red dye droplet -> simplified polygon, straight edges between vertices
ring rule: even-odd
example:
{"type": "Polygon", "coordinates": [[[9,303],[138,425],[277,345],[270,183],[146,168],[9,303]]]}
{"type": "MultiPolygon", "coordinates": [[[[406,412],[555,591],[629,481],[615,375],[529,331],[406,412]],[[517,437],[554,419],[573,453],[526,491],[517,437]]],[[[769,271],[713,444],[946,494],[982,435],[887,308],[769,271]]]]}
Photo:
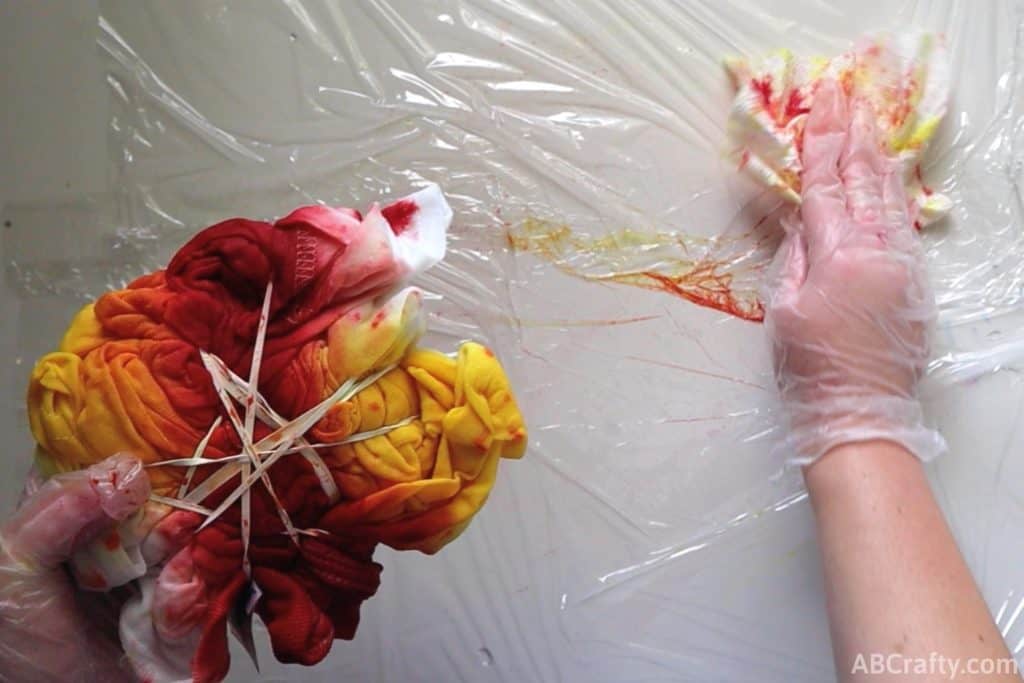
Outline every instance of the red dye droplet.
{"type": "Polygon", "coordinates": [[[117,549],[121,545],[121,540],[119,535],[116,530],[110,533],[104,540],[104,544],[107,549],[113,551],[117,549]]]}
{"type": "Polygon", "coordinates": [[[381,211],[395,235],[401,235],[410,225],[419,208],[413,200],[402,200],[383,208],[381,211]]]}

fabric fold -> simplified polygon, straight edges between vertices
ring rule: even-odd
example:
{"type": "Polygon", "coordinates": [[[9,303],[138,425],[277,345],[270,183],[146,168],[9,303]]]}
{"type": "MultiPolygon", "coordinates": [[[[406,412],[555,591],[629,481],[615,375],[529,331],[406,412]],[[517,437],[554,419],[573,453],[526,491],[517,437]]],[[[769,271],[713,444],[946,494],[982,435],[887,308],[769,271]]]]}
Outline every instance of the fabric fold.
{"type": "Polygon", "coordinates": [[[377,543],[434,553],[458,535],[487,500],[500,459],[521,457],[527,433],[503,370],[488,348],[466,342],[455,357],[416,346],[426,327],[422,293],[407,281],[443,258],[451,211],[437,186],[365,212],[322,206],[301,207],[275,223],[234,218],[204,229],[178,251],[166,269],[143,277],[81,309],[55,352],[40,359],[31,376],[27,403],[41,469],[50,473],[83,468],[121,450],[135,453],[147,466],[155,498],[140,513],[74,557],[75,574],[99,590],[135,581],[140,590],[122,614],[121,635],[136,672],[155,681],[190,675],[199,681],[221,681],[229,669],[227,630],[252,613],[264,622],[278,660],[311,665],[325,657],[335,639],[355,636],[361,603],[378,591],[381,567],[372,560],[377,543]],[[281,452],[239,501],[243,459],[270,460],[273,447],[247,455],[239,429],[252,419],[251,443],[257,444],[309,411],[317,411],[288,451],[281,452]],[[254,386],[249,382],[254,357],[261,359],[254,386]],[[220,506],[217,519],[207,526],[205,517],[220,506]],[[234,382],[234,398],[226,395],[224,382],[234,382]]]}

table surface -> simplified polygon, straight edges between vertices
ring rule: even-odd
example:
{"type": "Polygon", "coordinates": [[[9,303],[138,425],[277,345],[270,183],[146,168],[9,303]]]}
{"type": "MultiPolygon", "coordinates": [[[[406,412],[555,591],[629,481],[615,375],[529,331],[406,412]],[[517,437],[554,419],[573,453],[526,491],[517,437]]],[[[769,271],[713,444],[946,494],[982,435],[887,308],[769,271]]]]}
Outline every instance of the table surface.
{"type": "MultiPolygon", "coordinates": [[[[477,204],[496,201],[519,216],[571,217],[592,229],[629,220],[723,222],[754,190],[715,157],[728,89],[701,50],[765,50],[783,43],[831,54],[865,31],[914,25],[947,32],[954,68],[954,100],[933,170],[959,205],[944,232],[928,236],[939,277],[985,264],[997,233],[1016,264],[1016,252],[1024,138],[1020,90],[1024,4],[953,2],[794,2],[692,4],[651,3],[651,16],[555,2],[546,15],[529,2],[367,3],[364,15],[341,4],[292,2],[246,11],[237,3],[183,3],[181,8],[103,3],[103,15],[132,53],[96,49],[101,2],[45,0],[0,4],[0,47],[3,51],[0,204],[3,219],[0,346],[0,429],[7,434],[0,511],[12,509],[31,453],[22,389],[35,355],[52,346],[84,291],[68,298],[74,277],[48,288],[46,265],[82,266],[81,282],[93,288],[112,236],[99,221],[120,220],[116,245],[160,251],[224,213],[278,216],[299,202],[348,194],[367,201],[438,173],[466,217],[454,230],[450,270],[495,278],[481,311],[464,310],[444,272],[424,285],[446,294],[438,313],[441,343],[481,334],[503,351],[533,429],[529,456],[503,465],[492,499],[464,536],[434,558],[382,550],[383,589],[364,606],[360,633],[312,670],[277,664],[261,642],[262,680],[422,680],[513,681],[826,680],[833,675],[812,520],[796,479],[766,460],[772,411],[769,399],[748,386],[770,382],[759,327],[655,293],[582,283],[528,256],[509,256],[487,232],[505,223],[477,204]],[[408,69],[382,56],[389,46],[351,37],[384,23],[384,32],[401,30],[408,69]],[[380,134],[403,141],[401,150],[358,151],[360,139],[380,134]],[[469,90],[475,75],[521,67],[520,57],[536,67],[469,90]],[[1005,194],[975,185],[989,172],[1009,179],[1005,194]],[[648,316],[654,322],[592,327],[580,322],[648,316]],[[380,160],[381,178],[346,157],[357,153],[380,160]],[[659,87],[648,110],[623,95],[659,87]],[[297,99],[267,97],[260,88],[296,88],[297,99]],[[725,412],[729,427],[687,420],[725,412]],[[566,158],[594,175],[558,174],[566,158]],[[131,142],[127,129],[154,133],[145,145],[131,142]],[[379,111],[402,112],[382,134],[379,111]],[[351,84],[380,88],[378,102],[351,84]],[[350,76],[330,72],[332,52],[350,76]],[[454,26],[463,37],[439,49],[454,26]],[[468,114],[444,96],[471,103],[468,114]],[[430,111],[415,98],[437,98],[430,111]],[[601,33],[617,20],[621,32],[601,33]]],[[[952,447],[930,470],[936,491],[1012,650],[1024,647],[1021,523],[1024,517],[1024,441],[1017,308],[1005,297],[998,314],[940,327],[940,362],[930,380],[927,407],[952,447]]],[[[236,647],[231,680],[254,680],[254,670],[236,647]]],[[[127,269],[147,261],[129,256],[110,267],[127,269]]]]}

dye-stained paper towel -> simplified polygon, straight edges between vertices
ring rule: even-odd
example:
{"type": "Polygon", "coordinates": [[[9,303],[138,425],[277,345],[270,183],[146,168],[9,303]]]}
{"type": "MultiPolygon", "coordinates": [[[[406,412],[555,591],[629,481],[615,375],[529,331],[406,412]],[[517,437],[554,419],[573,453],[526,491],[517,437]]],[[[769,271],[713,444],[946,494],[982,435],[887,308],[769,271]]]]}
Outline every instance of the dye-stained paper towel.
{"type": "Polygon", "coordinates": [[[901,163],[911,214],[918,228],[933,222],[950,211],[951,199],[930,189],[922,179],[921,157],[946,113],[949,89],[949,72],[944,37],[928,33],[870,35],[858,41],[852,50],[830,59],[822,57],[800,57],[783,48],[756,62],[740,58],[727,59],[725,64],[737,91],[728,121],[729,155],[739,167],[792,203],[800,203],[801,151],[803,128],[817,85],[829,77],[840,83],[851,97],[869,102],[876,111],[880,142],[886,152],[901,163]]]}

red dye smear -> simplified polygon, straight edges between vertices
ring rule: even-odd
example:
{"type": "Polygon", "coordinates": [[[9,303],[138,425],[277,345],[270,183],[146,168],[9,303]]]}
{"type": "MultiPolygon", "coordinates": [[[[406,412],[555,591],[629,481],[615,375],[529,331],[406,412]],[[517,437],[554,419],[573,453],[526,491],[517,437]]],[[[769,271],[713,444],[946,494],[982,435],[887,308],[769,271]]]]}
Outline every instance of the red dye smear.
{"type": "Polygon", "coordinates": [[[405,199],[383,208],[382,213],[395,235],[400,235],[408,228],[411,223],[413,218],[419,209],[418,205],[412,200],[405,199]]]}
{"type": "Polygon", "coordinates": [[[918,83],[911,68],[905,74],[905,84],[900,87],[900,92],[895,98],[896,105],[889,113],[889,119],[893,128],[898,128],[903,125],[912,111],[912,106],[913,94],[918,88],[918,83]]]}
{"type": "Polygon", "coordinates": [[[750,87],[758,94],[760,102],[763,107],[779,125],[784,125],[797,116],[808,113],[811,109],[805,105],[804,100],[798,89],[791,90],[786,97],[784,105],[780,112],[772,102],[773,92],[772,76],[767,74],[759,78],[752,78],[750,87]]]}
{"type": "Polygon", "coordinates": [[[774,213],[770,211],[764,214],[755,224],[752,229],[752,231],[755,231],[763,225],[774,213]]]}
{"type": "MultiPolygon", "coordinates": [[[[702,306],[713,308],[748,321],[761,322],[764,318],[764,304],[752,294],[738,295],[732,288],[733,274],[721,271],[723,264],[708,260],[692,263],[686,262],[684,272],[665,274],[655,271],[634,271],[596,275],[585,274],[563,266],[563,254],[578,251],[585,252],[594,248],[586,238],[575,237],[568,226],[549,226],[545,221],[529,221],[524,226],[525,236],[517,236],[510,230],[506,234],[509,246],[516,251],[529,251],[537,254],[549,262],[559,264],[562,271],[587,281],[622,284],[666,293],[702,306]]],[[[616,321],[588,321],[588,324],[611,324],[616,321]]],[[[609,247],[597,245],[600,250],[609,247]]]]}
{"type": "Polygon", "coordinates": [[[116,530],[110,533],[104,540],[104,544],[107,549],[113,551],[117,549],[121,545],[121,540],[119,535],[116,530]]]}
{"type": "Polygon", "coordinates": [[[191,538],[195,530],[204,518],[195,513],[182,510],[173,511],[159,523],[155,530],[160,535],[167,546],[180,547],[186,544],[191,538]]]}
{"type": "Polygon", "coordinates": [[[759,79],[755,78],[751,80],[751,86],[755,92],[757,92],[760,97],[763,107],[770,112],[771,110],[771,101],[773,89],[771,75],[766,75],[759,79]]]}
{"type": "Polygon", "coordinates": [[[111,484],[116,487],[117,486],[118,478],[118,474],[117,470],[112,470],[111,473],[111,484]]]}
{"type": "Polygon", "coordinates": [[[891,110],[889,114],[889,119],[892,127],[897,128],[901,127],[911,112],[911,106],[909,101],[901,101],[898,105],[891,110]]]}
{"type": "Polygon", "coordinates": [[[371,327],[374,329],[378,328],[381,323],[385,317],[385,313],[383,310],[377,312],[374,316],[371,323],[371,327]]]}
{"type": "Polygon", "coordinates": [[[915,174],[917,179],[921,185],[923,191],[926,196],[930,196],[933,194],[933,190],[924,184],[921,168],[919,164],[915,166],[915,174]]]}
{"type": "Polygon", "coordinates": [[[762,105],[772,118],[777,119],[772,104],[772,95],[773,89],[771,76],[767,74],[760,79],[755,78],[751,80],[751,86],[758,95],[762,105]]]}
{"type": "MultiPolygon", "coordinates": [[[[631,283],[644,288],[664,292],[699,305],[719,310],[742,319],[754,322],[762,322],[764,318],[764,304],[759,301],[745,304],[738,300],[727,283],[728,276],[718,276],[713,287],[681,287],[684,278],[677,278],[650,271],[644,271],[636,275],[644,277],[648,281],[631,283]]],[[[694,273],[685,278],[693,280],[694,273]]],[[[703,273],[712,277],[710,273],[703,273]]]]}
{"type": "Polygon", "coordinates": [[[369,410],[373,412],[378,412],[381,410],[381,406],[378,402],[373,402],[368,405],[369,410]]]}
{"type": "Polygon", "coordinates": [[[808,113],[811,107],[805,106],[803,99],[799,91],[794,89],[790,92],[786,102],[784,113],[784,120],[788,121],[797,116],[808,113]]]}
{"type": "Polygon", "coordinates": [[[104,578],[96,571],[91,571],[85,574],[79,575],[79,581],[80,585],[86,588],[97,590],[103,590],[107,588],[107,584],[104,578]]]}
{"type": "Polygon", "coordinates": [[[484,451],[488,450],[488,446],[486,442],[486,438],[483,436],[481,436],[474,440],[474,444],[479,450],[484,451]]]}
{"type": "Polygon", "coordinates": [[[915,230],[920,231],[921,231],[922,227],[922,225],[920,221],[919,220],[915,220],[913,224],[915,230]]]}
{"type": "Polygon", "coordinates": [[[487,357],[492,358],[494,357],[494,353],[488,348],[484,348],[484,352],[487,357]]]}
{"type": "Polygon", "coordinates": [[[743,170],[749,162],[750,154],[748,150],[744,150],[741,157],[739,165],[739,170],[743,170]]]}
{"type": "MultiPolygon", "coordinates": [[[[785,112],[787,123],[796,117],[810,112],[810,107],[805,105],[805,101],[798,90],[791,91],[787,100],[785,112]]],[[[794,140],[798,156],[802,161],[804,146],[804,127],[801,126],[795,131],[794,140]]]]}

